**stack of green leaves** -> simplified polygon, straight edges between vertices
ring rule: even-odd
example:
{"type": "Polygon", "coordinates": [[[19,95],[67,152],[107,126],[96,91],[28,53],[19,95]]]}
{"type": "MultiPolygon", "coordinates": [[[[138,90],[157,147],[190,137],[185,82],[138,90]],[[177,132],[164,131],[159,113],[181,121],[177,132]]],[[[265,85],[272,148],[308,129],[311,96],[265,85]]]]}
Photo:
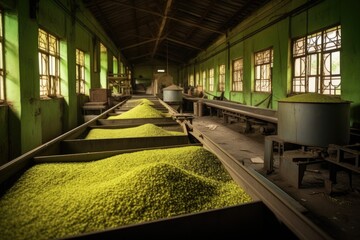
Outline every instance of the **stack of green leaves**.
{"type": "Polygon", "coordinates": [[[143,118],[162,118],[166,116],[167,115],[147,104],[140,104],[121,114],[112,116],[110,116],[106,119],[124,119],[143,118]]]}
{"type": "Polygon", "coordinates": [[[154,103],[148,99],[144,98],[140,98],[142,99],[129,99],[128,102],[127,100],[125,104],[134,105],[145,104],[150,105],[154,105],[154,103]]]}
{"type": "Polygon", "coordinates": [[[338,103],[347,102],[336,96],[333,96],[316,93],[302,93],[304,94],[299,94],[282,99],[280,100],[283,102],[289,102],[308,103],[338,103]]]}
{"type": "Polygon", "coordinates": [[[165,136],[184,135],[186,134],[184,132],[174,131],[169,131],[164,129],[164,128],[148,123],[149,124],[145,124],[135,127],[115,129],[105,129],[97,128],[91,129],[87,135],[86,135],[85,139],[101,139],[118,138],[141,137],[165,136]]]}
{"type": "Polygon", "coordinates": [[[251,201],[251,197],[235,183],[216,156],[202,147],[196,146],[151,150],[122,154],[96,161],[84,163],[48,163],[38,164],[28,169],[0,200],[0,230],[2,239],[52,239],[66,237],[159,219],[240,204],[251,201]]]}

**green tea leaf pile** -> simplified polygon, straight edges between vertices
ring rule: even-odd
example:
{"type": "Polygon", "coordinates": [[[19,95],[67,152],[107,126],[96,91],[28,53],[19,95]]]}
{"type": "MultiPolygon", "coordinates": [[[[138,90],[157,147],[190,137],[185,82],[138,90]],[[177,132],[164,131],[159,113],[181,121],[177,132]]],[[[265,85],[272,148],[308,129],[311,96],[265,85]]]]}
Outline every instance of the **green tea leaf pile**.
{"type": "Polygon", "coordinates": [[[137,105],[131,109],[121,114],[112,116],[110,116],[106,119],[124,119],[143,118],[162,118],[166,116],[166,114],[164,114],[160,111],[145,103],[143,104],[141,104],[137,105]]]}
{"type": "Polygon", "coordinates": [[[87,135],[86,135],[85,139],[103,139],[116,138],[139,137],[165,136],[184,135],[186,134],[184,132],[172,131],[168,131],[154,124],[144,124],[139,126],[135,127],[115,129],[105,129],[97,128],[91,129],[87,135]]]}
{"type": "Polygon", "coordinates": [[[135,106],[140,104],[155,105],[151,100],[145,98],[142,98],[138,99],[130,99],[126,101],[125,105],[131,105],[135,106]]]}
{"type": "Polygon", "coordinates": [[[326,95],[322,94],[314,93],[305,93],[303,94],[299,94],[282,99],[281,100],[281,101],[285,102],[289,102],[308,103],[338,103],[347,102],[335,96],[326,95]]]}
{"type": "Polygon", "coordinates": [[[202,147],[196,146],[151,150],[122,154],[96,161],[84,163],[48,163],[38,164],[28,169],[0,200],[0,230],[2,238],[6,240],[27,239],[52,239],[73,236],[94,231],[99,231],[111,228],[184,214],[225,207],[251,201],[250,197],[235,183],[216,156],[202,147]]]}

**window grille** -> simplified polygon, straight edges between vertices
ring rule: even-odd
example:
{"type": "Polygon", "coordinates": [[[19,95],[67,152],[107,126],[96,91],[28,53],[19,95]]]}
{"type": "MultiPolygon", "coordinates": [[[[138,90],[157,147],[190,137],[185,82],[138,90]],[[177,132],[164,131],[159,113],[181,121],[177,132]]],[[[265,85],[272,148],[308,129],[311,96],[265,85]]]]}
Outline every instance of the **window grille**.
{"type": "Polygon", "coordinates": [[[223,92],[224,90],[225,92],[225,65],[223,64],[224,65],[220,65],[219,68],[219,83],[218,87],[219,91],[223,92]]]}
{"type": "Polygon", "coordinates": [[[113,58],[113,73],[115,74],[119,73],[118,68],[118,60],[114,55],[113,58]]]}
{"type": "Polygon", "coordinates": [[[195,86],[197,87],[198,86],[200,81],[199,76],[199,72],[197,72],[195,76],[195,86]]]}
{"type": "Polygon", "coordinates": [[[243,91],[243,59],[238,59],[233,61],[233,72],[232,87],[232,91],[243,91]]]}
{"type": "Polygon", "coordinates": [[[206,71],[203,71],[202,73],[202,77],[203,91],[207,90],[206,89],[206,71]]]}
{"type": "Polygon", "coordinates": [[[214,68],[211,68],[209,71],[209,91],[214,91],[214,68]]]}
{"type": "Polygon", "coordinates": [[[76,93],[79,94],[85,94],[85,53],[82,51],[78,49],[76,49],[76,93]]]}
{"type": "Polygon", "coordinates": [[[341,95],[340,57],[341,43],[341,29],[340,25],[335,27],[331,28],[308,35],[304,37],[294,40],[292,46],[293,54],[292,52],[293,59],[292,70],[293,74],[292,85],[292,92],[297,93],[315,92],[317,93],[331,95],[341,95]]]}
{"type": "Polygon", "coordinates": [[[59,39],[39,28],[38,44],[39,52],[39,63],[40,85],[40,96],[42,97],[49,96],[53,97],[61,94],[60,91],[60,58],[59,43],[59,39]]]}
{"type": "Polygon", "coordinates": [[[271,74],[273,63],[273,49],[271,48],[266,50],[255,53],[255,91],[258,92],[271,92],[272,82],[272,72],[271,74]]]}
{"type": "Polygon", "coordinates": [[[194,86],[194,76],[192,73],[189,77],[189,86],[194,86]]]}

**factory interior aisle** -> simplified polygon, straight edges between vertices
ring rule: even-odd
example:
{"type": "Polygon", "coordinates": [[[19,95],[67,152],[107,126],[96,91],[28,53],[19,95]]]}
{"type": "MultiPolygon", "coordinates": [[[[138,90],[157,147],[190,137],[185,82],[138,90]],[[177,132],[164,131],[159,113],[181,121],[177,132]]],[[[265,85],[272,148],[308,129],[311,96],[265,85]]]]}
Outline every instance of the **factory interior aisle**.
{"type": "Polygon", "coordinates": [[[206,116],[195,116],[192,125],[217,144],[241,163],[246,166],[253,168],[293,198],[308,210],[304,214],[310,218],[313,222],[327,230],[334,239],[359,239],[360,235],[360,200],[360,179],[358,175],[352,173],[352,184],[353,188],[349,189],[349,175],[345,172],[338,172],[337,177],[338,182],[334,188],[334,193],[330,195],[325,190],[324,182],[329,176],[329,172],[327,168],[320,164],[308,165],[303,178],[301,188],[295,188],[279,175],[279,159],[274,159],[274,172],[268,174],[264,167],[264,145],[265,135],[262,135],[256,128],[247,133],[244,133],[244,125],[238,122],[228,123],[226,125],[220,116],[206,116]]]}

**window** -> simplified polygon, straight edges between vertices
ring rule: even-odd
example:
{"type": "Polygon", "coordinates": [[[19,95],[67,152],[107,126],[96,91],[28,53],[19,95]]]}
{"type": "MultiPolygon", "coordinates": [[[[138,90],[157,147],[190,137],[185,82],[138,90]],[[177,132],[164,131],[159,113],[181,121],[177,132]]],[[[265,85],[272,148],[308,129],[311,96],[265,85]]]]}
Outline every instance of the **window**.
{"type": "Polygon", "coordinates": [[[202,77],[203,91],[207,90],[206,89],[206,71],[203,71],[202,73],[202,77]]]}
{"type": "Polygon", "coordinates": [[[243,59],[237,59],[233,61],[233,72],[232,87],[232,91],[242,91],[243,89],[243,59]]]}
{"type": "Polygon", "coordinates": [[[3,58],[4,60],[3,49],[3,41],[4,43],[3,34],[3,27],[2,14],[3,16],[1,9],[0,12],[0,102],[3,102],[5,99],[5,91],[4,74],[5,72],[3,66],[4,68],[3,58]]]}
{"type": "Polygon", "coordinates": [[[118,60],[114,55],[113,58],[113,73],[115,74],[119,73],[118,68],[118,60]]]}
{"type": "Polygon", "coordinates": [[[214,68],[211,68],[209,71],[209,91],[214,91],[214,68]]]}
{"type": "Polygon", "coordinates": [[[189,77],[189,86],[194,86],[194,76],[192,73],[189,77]]]}
{"type": "Polygon", "coordinates": [[[40,97],[49,96],[55,96],[60,95],[60,61],[59,40],[54,36],[48,33],[41,29],[39,29],[38,43],[39,51],[39,63],[40,85],[40,97]]]}
{"type": "Polygon", "coordinates": [[[273,63],[273,48],[255,53],[255,91],[258,92],[271,92],[271,88],[272,76],[271,71],[273,63]]]}
{"type": "Polygon", "coordinates": [[[218,87],[219,91],[223,92],[224,90],[225,92],[225,65],[223,64],[224,65],[220,65],[219,68],[219,82],[218,87]]]}
{"type": "Polygon", "coordinates": [[[340,57],[341,41],[341,26],[337,26],[332,28],[322,31],[294,40],[292,45],[293,55],[293,69],[292,92],[297,93],[316,92],[316,93],[332,95],[341,95],[340,57]]]}
{"type": "Polygon", "coordinates": [[[199,76],[199,72],[197,72],[195,76],[195,86],[197,87],[199,85],[200,81],[199,76]]]}
{"type": "Polygon", "coordinates": [[[82,51],[78,49],[76,49],[76,93],[79,94],[85,94],[85,53],[82,51]]]}

